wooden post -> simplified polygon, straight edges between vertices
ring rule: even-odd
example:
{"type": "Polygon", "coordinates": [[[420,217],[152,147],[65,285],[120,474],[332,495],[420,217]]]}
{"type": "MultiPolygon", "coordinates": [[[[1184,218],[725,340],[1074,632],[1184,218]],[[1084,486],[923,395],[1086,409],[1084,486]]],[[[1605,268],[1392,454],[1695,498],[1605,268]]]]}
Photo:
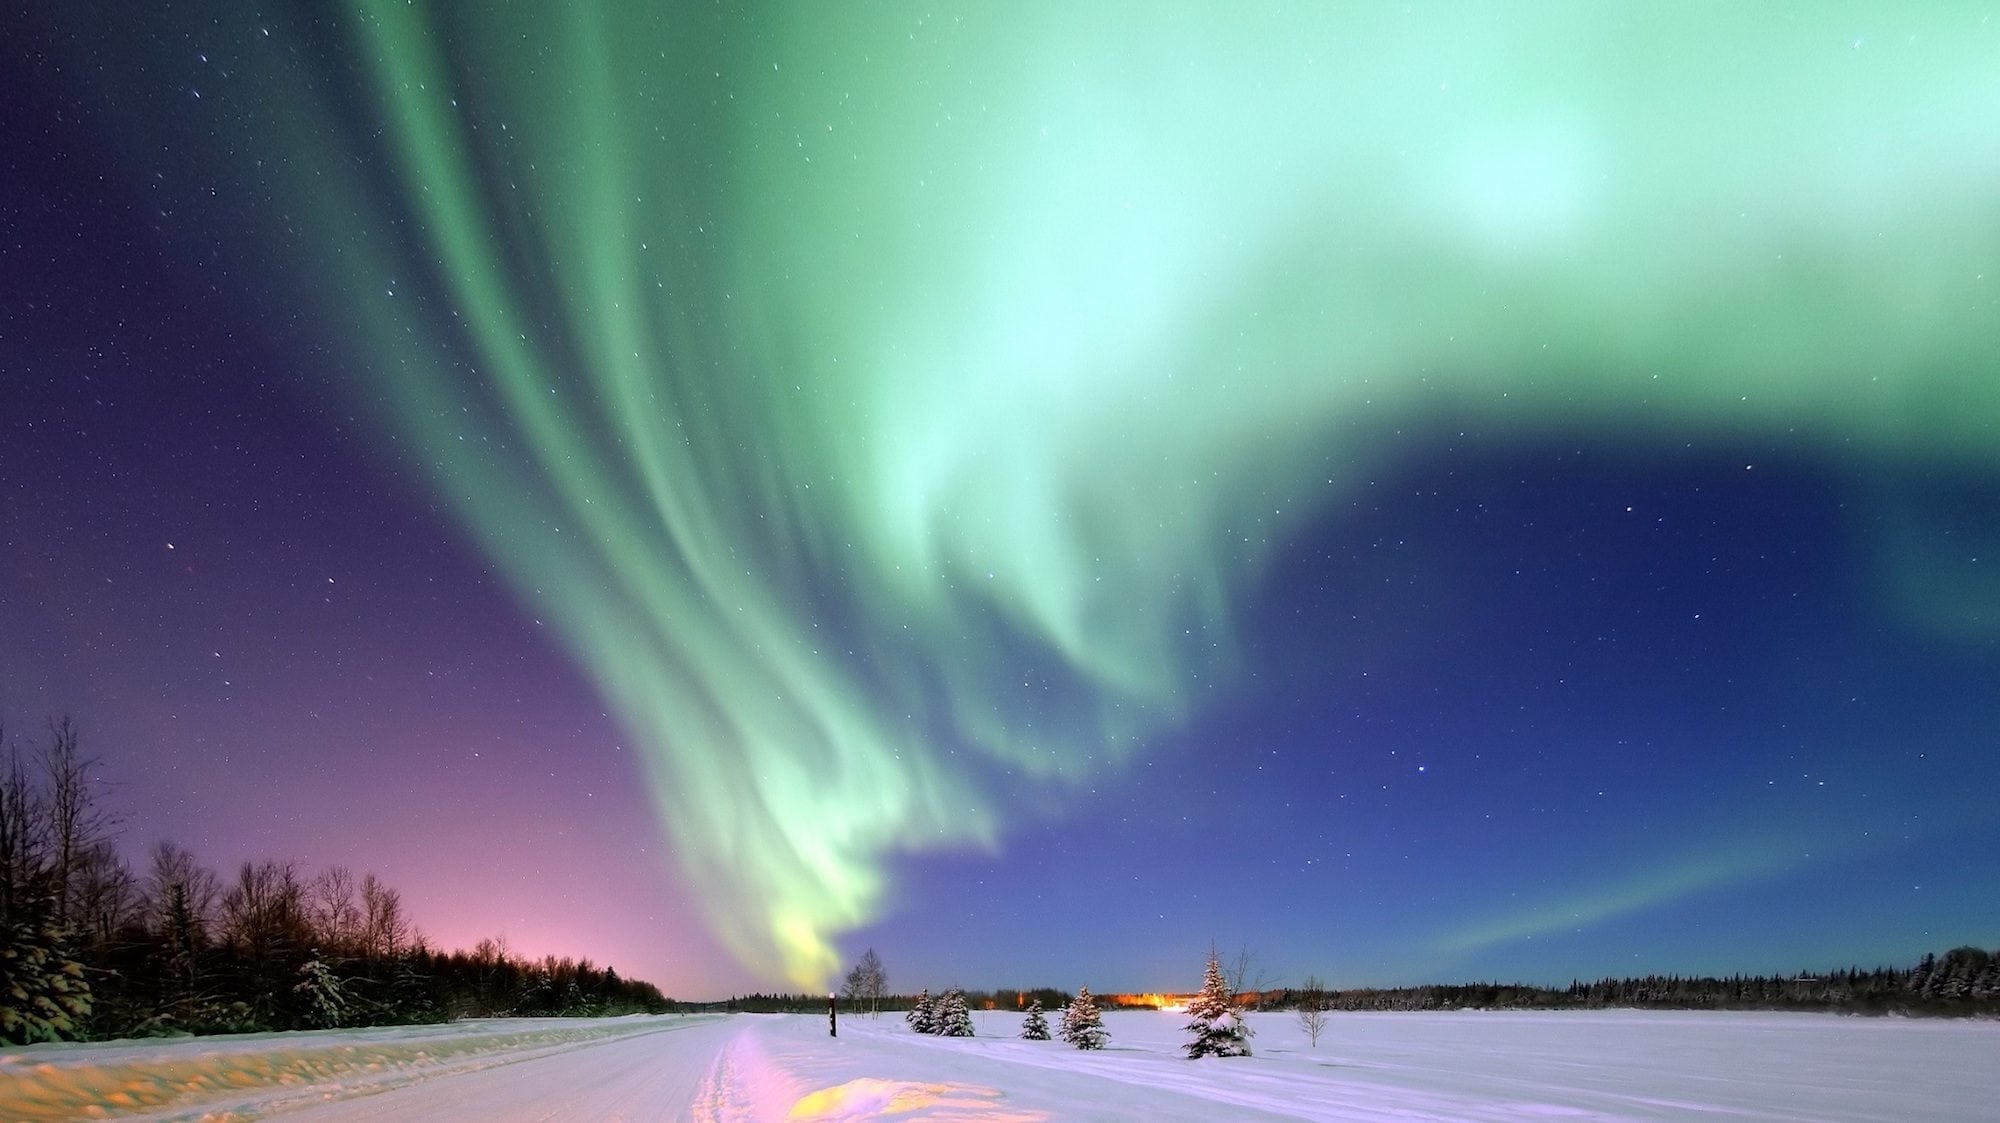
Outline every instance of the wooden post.
{"type": "Polygon", "coordinates": [[[837,1015],[836,994],[829,993],[829,1037],[837,1037],[837,1015]]]}

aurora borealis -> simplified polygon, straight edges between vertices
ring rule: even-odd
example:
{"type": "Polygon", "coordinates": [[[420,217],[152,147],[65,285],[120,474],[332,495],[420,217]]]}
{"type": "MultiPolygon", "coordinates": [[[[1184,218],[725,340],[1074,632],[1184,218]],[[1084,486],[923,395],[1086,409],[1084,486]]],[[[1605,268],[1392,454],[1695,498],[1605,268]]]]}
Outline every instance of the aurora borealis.
{"type": "MultiPolygon", "coordinates": [[[[352,520],[354,490],[423,510],[382,547],[371,619],[286,617],[274,577],[250,577],[222,616],[259,635],[373,634],[404,613],[395,553],[476,555],[508,593],[437,609],[441,643],[367,643],[380,661],[273,684],[264,701],[280,731],[331,696],[425,709],[420,673],[491,634],[468,613],[534,622],[503,633],[578,672],[546,681],[550,713],[608,712],[594,736],[517,758],[645,789],[652,818],[617,828],[664,840],[677,943],[696,919],[734,962],[634,968],[685,994],[724,978],[818,988],[866,941],[908,982],[1101,970],[1105,989],[1169,986],[1189,947],[1252,942],[1280,970],[1383,979],[1784,968],[1992,942],[1996,694],[2000,657],[2000,197],[2000,34],[1981,5],[1296,7],[1024,3],[955,12],[918,5],[416,5],[381,2],[321,13],[200,4],[95,27],[89,15],[9,15],[42,140],[7,191],[20,261],[6,270],[26,428],[8,452],[15,551],[0,700],[8,715],[65,709],[174,759],[132,784],[167,807],[242,763],[225,741],[146,714],[191,708],[146,683],[178,656],[79,628],[97,576],[55,558],[65,525],[122,525],[108,496],[161,462],[233,463],[163,434],[63,420],[169,382],[201,403],[258,402],[260,478],[295,432],[337,469],[283,477],[254,521],[189,512],[254,559],[302,553],[322,502],[352,520]],[[117,308],[106,266],[66,256],[73,226],[146,260],[187,299],[117,308]],[[1032,916],[1089,908],[1105,915],[1101,945],[1020,949],[1032,916]],[[119,368],[95,373],[89,312],[159,322],[119,368]],[[195,379],[176,336],[230,341],[195,379]],[[112,186],[76,189],[80,160],[112,186]]],[[[538,830],[443,818],[388,835],[459,834],[532,849],[538,830]]],[[[306,758],[271,750],[264,784],[343,771],[338,737],[306,758]]],[[[434,794],[531,778],[452,774],[412,746],[409,783],[434,794]]],[[[341,850],[339,830],[262,824],[270,844],[341,850]]]]}

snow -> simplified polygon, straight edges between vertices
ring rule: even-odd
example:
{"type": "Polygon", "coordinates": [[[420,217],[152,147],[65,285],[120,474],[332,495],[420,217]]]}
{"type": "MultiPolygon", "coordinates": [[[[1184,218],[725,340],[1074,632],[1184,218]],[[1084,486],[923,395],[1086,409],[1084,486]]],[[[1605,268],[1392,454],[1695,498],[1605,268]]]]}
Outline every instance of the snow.
{"type": "Polygon", "coordinates": [[[2000,1023],[1794,1014],[1635,1012],[1496,1012],[1331,1014],[1315,1049],[1289,1014],[1253,1014],[1255,1056],[1185,1060],[1182,1014],[1107,1010],[1109,1047],[1100,1053],[1018,1038],[1020,1013],[975,1012],[976,1038],[916,1036],[895,1015],[842,1017],[839,1038],[828,1038],[825,1016],[707,1015],[594,1019],[495,1019],[434,1026],[30,1047],[0,1052],[0,1119],[297,1120],[943,1120],[1025,1123],[1037,1120],[1518,1120],[1541,1119],[1989,1120],[2000,1097],[2000,1023]]]}

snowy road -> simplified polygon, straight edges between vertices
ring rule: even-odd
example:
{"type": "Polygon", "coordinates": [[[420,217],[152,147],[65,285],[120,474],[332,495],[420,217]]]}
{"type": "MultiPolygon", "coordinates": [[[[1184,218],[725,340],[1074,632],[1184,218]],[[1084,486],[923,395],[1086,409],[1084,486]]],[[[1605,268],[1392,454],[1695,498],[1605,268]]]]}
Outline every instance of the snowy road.
{"type": "Polygon", "coordinates": [[[0,1120],[103,1118],[162,1120],[659,1120],[732,1121],[869,1119],[989,1121],[1080,1120],[1466,1120],[1703,1118],[1808,1121],[1988,1120],[2000,1098],[2000,1024],[1807,1015],[1603,1012],[1335,1015],[1314,1049],[1287,1015],[1259,1015],[1253,1058],[1182,1060],[1177,1015],[1120,1011],[1107,1015],[1112,1048],[1096,1054],[1012,1038],[1020,1019],[1006,1012],[976,1015],[979,1038],[950,1040],[912,1036],[895,1017],[843,1019],[841,1037],[828,1039],[824,1017],[728,1016],[469,1022],[455,1025],[19,1049],[0,1054],[0,1120]]]}

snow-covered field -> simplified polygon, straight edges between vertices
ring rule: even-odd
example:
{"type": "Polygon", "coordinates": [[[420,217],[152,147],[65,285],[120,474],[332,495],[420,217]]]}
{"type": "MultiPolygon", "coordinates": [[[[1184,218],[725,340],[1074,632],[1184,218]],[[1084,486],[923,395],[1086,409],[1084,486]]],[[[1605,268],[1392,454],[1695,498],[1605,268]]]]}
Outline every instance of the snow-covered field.
{"type": "Polygon", "coordinates": [[[976,1039],[938,1039],[909,1034],[899,1016],[843,1017],[838,1039],[828,1038],[824,1016],[708,1015],[586,1020],[492,1020],[440,1026],[24,1048],[0,1053],[0,1120],[133,1119],[228,1120],[277,1116],[305,1120],[823,1120],[880,1118],[941,1121],[1370,1119],[1445,1120],[1736,1118],[1775,1120],[1988,1120],[2000,1117],[2000,1023],[1744,1013],[1552,1012],[1333,1015],[1314,1049],[1288,1014],[1255,1015],[1254,1057],[1182,1060],[1181,1014],[1107,1012],[1110,1049],[1086,1054],[1054,1042],[1020,1042],[1015,1013],[976,1013],[976,1039]]]}

